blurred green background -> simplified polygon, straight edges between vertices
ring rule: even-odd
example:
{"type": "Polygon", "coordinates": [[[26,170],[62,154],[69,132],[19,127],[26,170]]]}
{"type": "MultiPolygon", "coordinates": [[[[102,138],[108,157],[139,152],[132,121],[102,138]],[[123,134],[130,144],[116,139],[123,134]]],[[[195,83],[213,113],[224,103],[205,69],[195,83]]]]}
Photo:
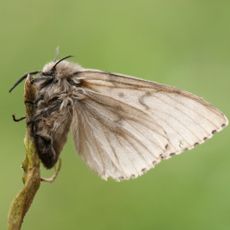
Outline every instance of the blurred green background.
{"type": "MultiPolygon", "coordinates": [[[[28,71],[37,70],[54,57],[55,48],[60,45],[61,57],[70,54],[75,56],[74,61],[88,67],[124,73],[176,86],[202,96],[225,112],[230,117],[229,101],[230,97],[230,1],[194,0],[189,1],[175,0],[144,0],[138,1],[126,0],[99,0],[95,1],[83,0],[47,1],[22,0],[20,1],[1,1],[0,6],[0,50],[1,54],[0,83],[1,148],[0,157],[0,229],[6,229],[6,221],[9,205],[16,194],[22,187],[22,172],[20,165],[24,157],[23,139],[25,132],[25,123],[12,123],[11,114],[15,113],[19,116],[24,114],[23,95],[23,86],[18,87],[10,96],[8,90],[18,77],[28,71]]],[[[74,148],[71,136],[62,154],[63,166],[58,179],[52,184],[43,184],[24,222],[24,230],[68,229],[123,230],[156,229],[185,230],[217,230],[230,229],[230,165],[229,142],[230,132],[228,127],[208,142],[187,153],[163,162],[153,170],[138,179],[119,183],[111,181],[107,182],[103,181],[91,172],[74,152],[74,148]]],[[[44,176],[53,173],[43,170],[44,176]]]]}

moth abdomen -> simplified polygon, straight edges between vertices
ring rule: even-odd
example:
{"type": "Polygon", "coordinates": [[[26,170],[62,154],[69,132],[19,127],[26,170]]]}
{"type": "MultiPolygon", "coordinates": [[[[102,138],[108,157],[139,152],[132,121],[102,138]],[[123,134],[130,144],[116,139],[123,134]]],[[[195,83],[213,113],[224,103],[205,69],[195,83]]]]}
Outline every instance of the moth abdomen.
{"type": "Polygon", "coordinates": [[[40,159],[45,167],[48,169],[52,168],[55,164],[57,162],[58,156],[58,155],[53,147],[52,140],[50,137],[46,137],[39,135],[35,135],[34,139],[36,148],[40,159]]]}

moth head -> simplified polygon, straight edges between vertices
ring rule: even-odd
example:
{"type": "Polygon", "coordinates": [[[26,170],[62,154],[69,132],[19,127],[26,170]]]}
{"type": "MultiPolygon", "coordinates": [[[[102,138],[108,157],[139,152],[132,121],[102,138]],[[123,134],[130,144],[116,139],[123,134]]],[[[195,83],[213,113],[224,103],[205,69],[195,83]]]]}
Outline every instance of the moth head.
{"type": "Polygon", "coordinates": [[[81,69],[81,66],[74,63],[72,63],[66,60],[67,59],[73,56],[67,56],[57,61],[53,61],[47,64],[43,67],[42,74],[44,76],[50,76],[61,79],[62,78],[64,78],[70,76],[81,69]]]}
{"type": "Polygon", "coordinates": [[[24,80],[28,78],[32,79],[31,78],[31,76],[34,76],[35,77],[31,80],[34,82],[38,81],[43,77],[45,76],[50,77],[49,82],[51,82],[56,79],[56,80],[64,78],[66,78],[73,75],[75,73],[82,70],[83,68],[79,65],[65,60],[73,56],[69,55],[57,61],[53,61],[49,63],[44,66],[42,71],[35,71],[27,73],[17,80],[14,85],[10,88],[9,92],[11,92],[24,80]]]}

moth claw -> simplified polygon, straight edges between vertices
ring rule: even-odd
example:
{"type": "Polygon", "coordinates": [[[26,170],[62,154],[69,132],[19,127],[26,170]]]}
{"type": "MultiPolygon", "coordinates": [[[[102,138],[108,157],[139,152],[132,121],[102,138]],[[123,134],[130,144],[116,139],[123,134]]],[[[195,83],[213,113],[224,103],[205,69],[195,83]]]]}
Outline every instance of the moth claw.
{"type": "Polygon", "coordinates": [[[13,121],[18,122],[25,119],[27,117],[24,116],[20,118],[16,118],[15,114],[13,114],[12,117],[13,121]]]}
{"type": "Polygon", "coordinates": [[[55,164],[54,169],[55,170],[53,175],[50,177],[46,178],[42,177],[40,178],[41,182],[53,183],[56,179],[60,171],[61,167],[61,159],[59,158],[58,162],[55,164]]]}

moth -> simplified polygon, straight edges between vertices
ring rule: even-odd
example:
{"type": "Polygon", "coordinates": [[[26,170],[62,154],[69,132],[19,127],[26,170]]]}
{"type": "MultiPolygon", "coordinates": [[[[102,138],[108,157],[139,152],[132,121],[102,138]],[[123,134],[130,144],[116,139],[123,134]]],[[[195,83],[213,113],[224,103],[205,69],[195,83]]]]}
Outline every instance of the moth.
{"type": "Polygon", "coordinates": [[[34,101],[26,101],[34,108],[33,116],[27,120],[27,125],[31,126],[31,131],[38,155],[44,166],[49,169],[55,165],[66,141],[69,129],[72,130],[76,150],[89,167],[104,179],[111,178],[118,181],[138,177],[156,165],[163,160],[179,154],[186,150],[191,149],[209,139],[217,132],[221,131],[228,123],[227,117],[218,109],[200,97],[173,87],[150,81],[142,80],[131,76],[92,69],[86,69],[75,63],[66,60],[70,55],[57,61],[53,61],[45,65],[42,70],[29,73],[20,78],[10,90],[10,92],[24,79],[32,85],[34,90],[34,101]]]}

